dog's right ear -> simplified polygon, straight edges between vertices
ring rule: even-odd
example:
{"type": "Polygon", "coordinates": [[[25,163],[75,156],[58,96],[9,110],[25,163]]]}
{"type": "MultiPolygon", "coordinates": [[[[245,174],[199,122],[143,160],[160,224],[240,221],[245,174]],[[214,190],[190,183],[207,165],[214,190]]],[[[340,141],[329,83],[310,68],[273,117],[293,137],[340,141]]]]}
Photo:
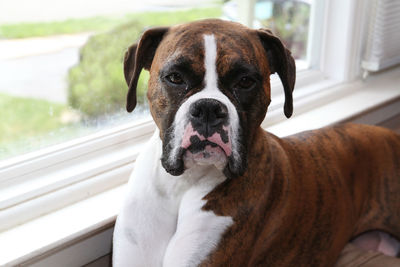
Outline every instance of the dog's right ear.
{"type": "Polygon", "coordinates": [[[168,31],[169,27],[162,27],[158,28],[153,28],[148,30],[144,32],[138,44],[134,44],[127,49],[129,50],[125,53],[124,64],[124,76],[129,88],[128,87],[127,101],[126,108],[128,112],[132,112],[136,106],[137,101],[136,96],[136,90],[139,77],[140,73],[143,68],[149,70],[151,66],[156,50],[166,32],[168,31]]]}

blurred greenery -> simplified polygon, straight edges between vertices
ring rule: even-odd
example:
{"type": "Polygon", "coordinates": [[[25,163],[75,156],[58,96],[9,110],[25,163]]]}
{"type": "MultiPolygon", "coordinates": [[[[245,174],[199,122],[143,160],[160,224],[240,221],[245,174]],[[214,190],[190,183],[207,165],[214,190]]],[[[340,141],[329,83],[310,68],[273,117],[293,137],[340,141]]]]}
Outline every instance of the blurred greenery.
{"type": "Polygon", "coordinates": [[[37,37],[61,34],[69,34],[96,31],[102,31],[110,29],[122,23],[124,23],[128,20],[128,16],[114,17],[103,17],[99,16],[95,17],[78,19],[71,19],[63,21],[47,22],[24,23],[0,25],[0,38],[20,38],[37,37]]]}
{"type": "MultiPolygon", "coordinates": [[[[79,110],[85,115],[90,118],[100,117],[124,109],[127,89],[123,74],[123,61],[124,53],[131,44],[137,41],[144,29],[157,25],[157,26],[170,25],[186,22],[203,18],[219,17],[221,14],[221,8],[209,8],[205,9],[195,9],[182,11],[166,12],[153,12],[138,14],[132,17],[132,21],[119,26],[110,31],[93,36],[81,50],[80,55],[80,63],[69,71],[69,104],[74,108],[79,110]]],[[[147,71],[143,71],[138,82],[137,95],[138,105],[143,105],[145,101],[145,93],[147,89],[147,83],[149,75],[147,71]]]]}
{"type": "Polygon", "coordinates": [[[38,134],[47,132],[62,125],[60,119],[61,113],[67,109],[66,105],[54,103],[44,100],[11,96],[1,93],[0,96],[1,115],[0,124],[0,146],[3,144],[17,139],[21,132],[30,135],[38,134]],[[40,128],[35,126],[40,125],[40,128]]]}
{"type": "Polygon", "coordinates": [[[274,3],[273,6],[272,17],[261,21],[262,26],[271,29],[273,33],[280,37],[291,51],[295,59],[306,59],[307,46],[310,11],[310,5],[299,1],[284,1],[274,3]]]}
{"type": "Polygon", "coordinates": [[[209,17],[218,17],[221,13],[220,8],[204,8],[196,10],[173,12],[151,12],[135,13],[122,16],[99,16],[87,18],[70,19],[62,21],[42,22],[34,22],[7,24],[0,25],[0,39],[22,38],[48,36],[62,34],[69,34],[85,32],[96,32],[107,31],[122,24],[131,22],[132,20],[139,21],[144,25],[150,26],[172,24],[209,17]]]}
{"type": "Polygon", "coordinates": [[[62,120],[63,114],[67,114],[68,110],[66,105],[54,103],[43,100],[11,96],[0,93],[0,104],[1,108],[0,119],[0,159],[2,155],[9,154],[16,148],[15,143],[20,141],[28,137],[35,137],[49,132],[66,125],[67,122],[62,120]]]}

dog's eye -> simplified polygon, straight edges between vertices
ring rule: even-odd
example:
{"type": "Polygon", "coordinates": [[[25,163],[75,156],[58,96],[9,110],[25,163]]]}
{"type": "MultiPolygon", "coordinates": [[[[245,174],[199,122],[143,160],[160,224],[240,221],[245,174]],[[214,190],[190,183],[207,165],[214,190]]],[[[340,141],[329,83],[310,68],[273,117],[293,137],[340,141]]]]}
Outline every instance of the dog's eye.
{"type": "Polygon", "coordinates": [[[177,85],[181,85],[184,84],[184,81],[180,74],[176,73],[174,73],[167,75],[166,78],[169,82],[177,85]]]}
{"type": "Polygon", "coordinates": [[[255,80],[253,78],[249,77],[245,76],[247,77],[242,77],[237,84],[237,87],[243,89],[248,89],[254,85],[255,84],[255,80]]]}

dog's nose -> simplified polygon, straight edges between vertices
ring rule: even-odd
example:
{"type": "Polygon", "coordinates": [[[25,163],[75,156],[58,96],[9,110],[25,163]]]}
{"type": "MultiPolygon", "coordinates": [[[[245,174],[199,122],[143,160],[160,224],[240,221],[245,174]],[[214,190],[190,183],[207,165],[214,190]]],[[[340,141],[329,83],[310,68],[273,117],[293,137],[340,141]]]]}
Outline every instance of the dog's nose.
{"type": "Polygon", "coordinates": [[[206,127],[206,132],[211,135],[215,130],[223,125],[227,122],[228,118],[228,112],[227,108],[224,104],[217,100],[213,99],[201,99],[191,104],[189,110],[190,116],[193,126],[203,127],[201,128],[206,127]]]}

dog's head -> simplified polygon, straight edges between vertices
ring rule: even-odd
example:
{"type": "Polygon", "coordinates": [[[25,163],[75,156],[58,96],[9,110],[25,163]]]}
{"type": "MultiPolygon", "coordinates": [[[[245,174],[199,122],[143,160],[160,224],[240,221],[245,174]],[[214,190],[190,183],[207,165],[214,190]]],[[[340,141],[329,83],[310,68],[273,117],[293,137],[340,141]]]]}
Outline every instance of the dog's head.
{"type": "Polygon", "coordinates": [[[124,63],[124,74],[129,87],[127,99],[127,109],[130,113],[136,107],[136,88],[140,72],[143,68],[150,71],[150,77],[147,95],[149,100],[151,113],[160,131],[160,135],[163,145],[162,166],[173,175],[180,175],[193,164],[212,164],[221,169],[229,177],[242,175],[246,169],[248,148],[252,144],[255,131],[260,125],[265,116],[270,100],[270,88],[269,75],[277,72],[284,86],[285,96],[284,114],[289,118],[292,113],[292,93],[295,81],[295,64],[290,52],[268,29],[254,30],[236,23],[218,20],[204,20],[168,28],[156,28],[145,31],[138,44],[132,45],[126,53],[124,63]]]}

